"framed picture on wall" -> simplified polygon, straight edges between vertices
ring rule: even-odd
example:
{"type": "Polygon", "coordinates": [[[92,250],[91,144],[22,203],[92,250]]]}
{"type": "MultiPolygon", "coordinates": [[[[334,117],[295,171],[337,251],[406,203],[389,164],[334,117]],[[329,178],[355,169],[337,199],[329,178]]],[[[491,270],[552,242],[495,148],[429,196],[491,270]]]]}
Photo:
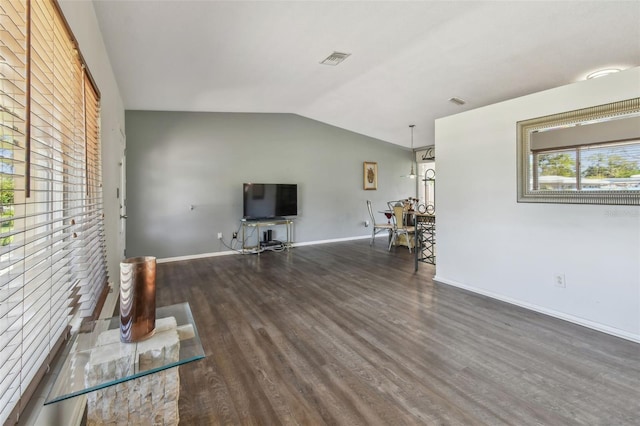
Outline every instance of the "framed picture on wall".
{"type": "Polygon", "coordinates": [[[364,190],[376,190],[377,188],[378,175],[377,164],[376,162],[364,162],[364,190]]]}

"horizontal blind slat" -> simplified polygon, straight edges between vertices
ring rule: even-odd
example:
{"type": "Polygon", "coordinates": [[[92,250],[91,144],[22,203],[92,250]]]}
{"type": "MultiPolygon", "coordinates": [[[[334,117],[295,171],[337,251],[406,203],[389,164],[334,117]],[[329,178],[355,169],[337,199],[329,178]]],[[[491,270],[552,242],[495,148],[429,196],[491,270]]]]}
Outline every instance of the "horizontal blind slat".
{"type": "MultiPolygon", "coordinates": [[[[26,46],[26,21],[21,27],[18,21],[26,19],[26,2],[18,0],[11,0],[11,14],[3,7],[6,2],[0,4],[0,29],[3,41],[0,52],[5,60],[0,61],[0,148],[9,150],[0,152],[0,182],[12,182],[12,198],[5,199],[0,219],[0,327],[4,330],[0,338],[4,345],[2,353],[16,362],[20,377],[0,376],[0,389],[12,389],[0,392],[0,400],[9,404],[3,415],[14,410],[16,401],[32,379],[40,376],[41,366],[47,359],[57,339],[66,330],[71,310],[71,294],[80,294],[79,311],[90,315],[106,278],[99,136],[99,98],[82,67],[74,40],[52,0],[31,1],[31,23],[30,46],[26,46]],[[29,169],[25,161],[25,147],[29,141],[31,148],[29,169]],[[26,199],[25,176],[30,176],[30,197],[26,199]],[[29,77],[26,71],[26,50],[31,56],[29,77]],[[27,77],[30,82],[30,100],[26,96],[27,77]],[[31,136],[30,141],[24,140],[28,124],[31,136]],[[31,108],[27,118],[27,100],[31,108]]],[[[0,423],[5,423],[7,417],[0,417],[0,423]]]]}

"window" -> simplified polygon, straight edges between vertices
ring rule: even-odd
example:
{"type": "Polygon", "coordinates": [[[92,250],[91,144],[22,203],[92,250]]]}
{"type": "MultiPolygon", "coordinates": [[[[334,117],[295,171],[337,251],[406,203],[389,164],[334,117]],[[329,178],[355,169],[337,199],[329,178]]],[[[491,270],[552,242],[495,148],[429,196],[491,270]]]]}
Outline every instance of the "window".
{"type": "Polygon", "coordinates": [[[431,214],[435,214],[435,147],[431,146],[424,149],[418,150],[415,153],[418,166],[418,187],[419,211],[431,214]]]}
{"type": "Polygon", "coordinates": [[[421,209],[430,214],[435,214],[435,161],[428,161],[430,162],[418,163],[418,194],[419,204],[425,205],[421,209]]]}
{"type": "Polygon", "coordinates": [[[518,202],[529,202],[640,205],[640,97],[629,100],[518,122],[518,202]]]}
{"type": "Polygon", "coordinates": [[[590,191],[599,191],[603,190],[618,191],[627,190],[640,191],[640,140],[629,142],[581,146],[568,150],[554,150],[537,152],[533,154],[534,158],[533,163],[536,167],[534,175],[534,189],[552,191],[581,190],[590,191]]]}
{"type": "Polygon", "coordinates": [[[0,423],[11,422],[23,408],[65,335],[72,317],[92,315],[106,280],[102,219],[99,132],[99,95],[84,66],[75,42],[54,0],[0,0],[0,204],[0,423]]]}

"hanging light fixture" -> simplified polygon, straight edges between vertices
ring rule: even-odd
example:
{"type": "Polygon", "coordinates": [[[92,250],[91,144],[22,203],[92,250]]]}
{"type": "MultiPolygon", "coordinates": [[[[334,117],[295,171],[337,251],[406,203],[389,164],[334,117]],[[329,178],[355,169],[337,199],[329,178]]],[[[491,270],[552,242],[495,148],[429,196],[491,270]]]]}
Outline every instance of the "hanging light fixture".
{"type": "Polygon", "coordinates": [[[414,160],[413,141],[413,133],[415,125],[411,124],[409,126],[411,130],[411,153],[412,157],[411,164],[411,169],[410,173],[408,177],[412,179],[416,179],[416,175],[414,171],[414,160]]]}

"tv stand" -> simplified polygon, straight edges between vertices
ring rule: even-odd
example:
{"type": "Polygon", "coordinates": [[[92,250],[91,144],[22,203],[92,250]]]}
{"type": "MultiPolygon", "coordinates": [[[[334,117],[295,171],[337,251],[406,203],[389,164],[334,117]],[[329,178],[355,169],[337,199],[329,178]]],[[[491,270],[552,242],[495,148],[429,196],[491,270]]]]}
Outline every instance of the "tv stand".
{"type": "Polygon", "coordinates": [[[242,229],[242,253],[259,253],[265,249],[265,247],[280,245],[287,250],[292,246],[293,220],[291,219],[279,217],[281,218],[255,219],[241,219],[242,229]],[[284,226],[286,230],[286,241],[273,241],[264,242],[260,241],[261,235],[260,228],[272,227],[275,226],[284,226]],[[256,241],[255,245],[250,243],[248,244],[246,240],[250,228],[255,229],[256,241]]]}

